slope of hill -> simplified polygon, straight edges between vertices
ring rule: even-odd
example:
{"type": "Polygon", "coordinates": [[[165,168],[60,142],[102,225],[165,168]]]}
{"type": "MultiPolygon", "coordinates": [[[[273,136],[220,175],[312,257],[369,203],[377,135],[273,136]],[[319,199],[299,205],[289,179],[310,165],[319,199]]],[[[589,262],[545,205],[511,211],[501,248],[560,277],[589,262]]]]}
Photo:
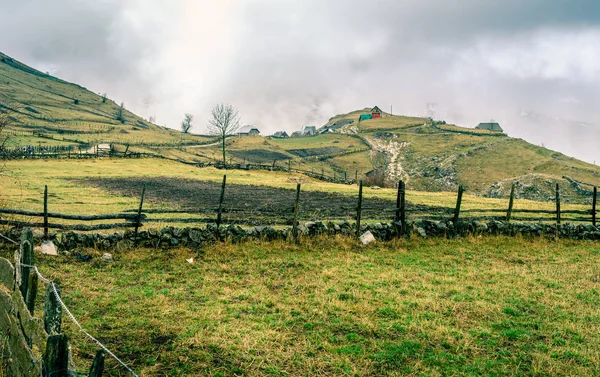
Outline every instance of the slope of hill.
{"type": "Polygon", "coordinates": [[[206,142],[208,138],[189,135],[161,127],[141,118],[124,108],[121,120],[117,119],[120,106],[109,99],[89,91],[81,86],[64,81],[36,70],[21,63],[0,52],[0,111],[10,115],[11,124],[7,131],[10,138],[6,147],[14,147],[30,145],[34,146],[94,144],[99,142],[118,143],[136,145],[154,144],[199,143],[206,142]]]}
{"type": "MultiPolygon", "coordinates": [[[[593,186],[600,185],[600,169],[596,166],[500,133],[460,127],[425,118],[401,116],[382,113],[382,118],[359,121],[360,115],[371,110],[367,108],[334,116],[320,128],[321,134],[296,138],[246,137],[230,137],[227,142],[228,162],[274,164],[318,172],[331,176],[364,179],[368,185],[395,186],[400,178],[406,182],[409,189],[429,191],[453,191],[461,184],[473,194],[495,197],[506,197],[515,182],[517,197],[546,201],[554,197],[554,187],[557,182],[561,187],[563,200],[573,202],[590,202],[593,186]]],[[[110,143],[115,150],[127,150],[193,162],[220,161],[220,145],[207,136],[190,135],[156,125],[126,110],[122,120],[118,120],[119,105],[78,85],[67,82],[36,70],[0,53],[0,112],[9,114],[11,122],[6,133],[9,137],[6,147],[21,148],[25,146],[65,146],[85,150],[96,144],[110,143]]]]}

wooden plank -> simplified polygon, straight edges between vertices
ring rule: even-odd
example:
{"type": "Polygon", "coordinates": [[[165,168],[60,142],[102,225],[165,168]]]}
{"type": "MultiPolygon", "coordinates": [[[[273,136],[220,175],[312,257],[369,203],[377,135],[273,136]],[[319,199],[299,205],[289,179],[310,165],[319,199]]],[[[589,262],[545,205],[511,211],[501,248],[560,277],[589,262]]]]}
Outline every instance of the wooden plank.
{"type": "Polygon", "coordinates": [[[98,350],[92,363],[88,377],[101,377],[103,373],[105,356],[103,350],[98,350]]]}
{"type": "Polygon", "coordinates": [[[556,223],[559,224],[561,223],[561,217],[560,198],[560,194],[559,185],[557,182],[556,187],[556,197],[555,195],[556,203],[556,223]]]}
{"type": "Polygon", "coordinates": [[[48,224],[48,187],[49,186],[45,185],[44,194],[44,239],[47,240],[49,239],[48,224]]]}
{"type": "Polygon", "coordinates": [[[60,295],[60,288],[58,284],[53,282],[48,285],[46,290],[44,304],[44,327],[46,332],[51,335],[61,333],[62,319],[62,307],[59,302],[54,291],[53,286],[56,288],[56,292],[60,295]]]}
{"type": "Polygon", "coordinates": [[[462,200],[463,192],[463,186],[461,185],[459,185],[457,198],[456,207],[454,212],[453,223],[456,224],[457,224],[458,220],[459,220],[460,210],[462,200]]]}
{"type": "Polygon", "coordinates": [[[511,186],[511,190],[510,195],[508,208],[506,216],[506,222],[510,222],[512,214],[513,208],[514,199],[515,187],[515,183],[513,182],[511,186]]]}
{"type": "Polygon", "coordinates": [[[359,183],[359,191],[357,207],[356,228],[356,234],[358,238],[360,236],[361,228],[362,203],[363,199],[363,183],[362,179],[359,183]]]}
{"type": "Polygon", "coordinates": [[[33,247],[34,248],[33,234],[30,228],[26,228],[22,230],[21,239],[21,243],[19,251],[15,261],[17,268],[17,278],[16,278],[19,289],[24,300],[27,297],[29,284],[29,274],[36,273],[29,268],[23,265],[34,265],[35,263],[33,247]]]}
{"type": "Polygon", "coordinates": [[[44,376],[61,377],[68,377],[68,342],[66,334],[60,334],[58,335],[52,335],[48,337],[46,350],[43,356],[44,368],[44,376]]]}
{"type": "Polygon", "coordinates": [[[135,233],[137,236],[139,228],[142,224],[141,223],[141,218],[143,205],[146,188],[146,186],[144,183],[142,190],[138,211],[136,219],[135,228],[135,233]]]}
{"type": "Polygon", "coordinates": [[[223,208],[224,196],[226,184],[226,175],[223,176],[223,177],[220,195],[218,211],[216,223],[217,229],[218,232],[222,219],[222,212],[223,208]]]}
{"type": "MultiPolygon", "coordinates": [[[[48,227],[52,229],[75,230],[85,231],[100,230],[110,229],[125,228],[132,228],[136,226],[136,223],[127,223],[109,224],[85,225],[69,225],[48,223],[48,227]]],[[[11,225],[21,227],[28,227],[41,228],[45,225],[42,223],[34,223],[21,221],[5,220],[0,220],[0,224],[5,225],[11,225]]]]}
{"type": "MultiPolygon", "coordinates": [[[[47,215],[48,218],[55,218],[73,220],[91,221],[102,220],[123,219],[130,220],[134,220],[137,218],[137,214],[131,214],[125,213],[113,214],[91,215],[76,215],[68,214],[52,213],[48,212],[47,215]]],[[[22,215],[32,217],[45,217],[45,212],[39,212],[20,210],[11,209],[5,208],[0,208],[0,213],[22,215]]]]}
{"type": "Polygon", "coordinates": [[[596,226],[596,214],[597,196],[597,187],[594,187],[593,191],[592,208],[592,222],[593,226],[596,226]]]}
{"type": "Polygon", "coordinates": [[[292,232],[294,240],[294,242],[298,243],[299,241],[298,227],[299,205],[300,194],[301,188],[301,184],[299,183],[297,184],[296,195],[294,205],[294,215],[292,232]]]}

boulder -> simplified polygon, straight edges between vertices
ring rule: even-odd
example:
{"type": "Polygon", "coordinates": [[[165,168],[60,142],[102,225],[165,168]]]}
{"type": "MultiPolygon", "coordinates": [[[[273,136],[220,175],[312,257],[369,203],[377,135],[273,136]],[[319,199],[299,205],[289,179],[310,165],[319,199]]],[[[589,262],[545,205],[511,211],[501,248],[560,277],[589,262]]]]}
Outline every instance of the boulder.
{"type": "Polygon", "coordinates": [[[375,241],[375,237],[373,235],[370,231],[367,231],[360,236],[360,240],[363,245],[367,245],[375,241]]]}
{"type": "Polygon", "coordinates": [[[56,247],[52,241],[44,241],[40,247],[40,251],[42,254],[55,256],[59,255],[56,247]]]}
{"type": "Polygon", "coordinates": [[[103,261],[108,262],[112,262],[113,260],[113,258],[111,254],[109,253],[104,253],[101,258],[103,261]]]}

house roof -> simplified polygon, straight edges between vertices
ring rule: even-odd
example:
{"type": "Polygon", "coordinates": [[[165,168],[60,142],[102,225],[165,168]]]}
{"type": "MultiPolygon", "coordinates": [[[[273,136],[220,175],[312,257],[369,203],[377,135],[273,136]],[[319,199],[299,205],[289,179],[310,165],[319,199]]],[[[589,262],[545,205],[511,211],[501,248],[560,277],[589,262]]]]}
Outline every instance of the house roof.
{"type": "Polygon", "coordinates": [[[238,133],[247,133],[251,131],[252,130],[256,130],[260,132],[257,128],[251,125],[246,125],[242,127],[238,130],[238,133]]]}
{"type": "Polygon", "coordinates": [[[372,115],[370,114],[361,114],[359,118],[359,120],[363,120],[372,119],[372,115]]]}
{"type": "Polygon", "coordinates": [[[371,110],[371,113],[379,113],[383,112],[378,108],[380,107],[376,106],[371,110]]]}
{"type": "Polygon", "coordinates": [[[304,131],[316,131],[316,126],[304,126],[304,131]]]}
{"type": "Polygon", "coordinates": [[[476,127],[478,129],[482,129],[499,132],[503,132],[503,130],[497,122],[481,122],[483,123],[479,123],[476,127]]]}

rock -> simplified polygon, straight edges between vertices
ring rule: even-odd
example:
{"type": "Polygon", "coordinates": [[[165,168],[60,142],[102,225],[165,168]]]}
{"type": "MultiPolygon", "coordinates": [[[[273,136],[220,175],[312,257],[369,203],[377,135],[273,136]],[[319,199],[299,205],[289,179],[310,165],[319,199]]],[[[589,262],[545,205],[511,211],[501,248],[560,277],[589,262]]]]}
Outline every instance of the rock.
{"type": "Polygon", "coordinates": [[[103,261],[108,262],[112,262],[113,260],[113,258],[111,254],[109,253],[104,253],[101,258],[103,261]]]}
{"type": "Polygon", "coordinates": [[[367,231],[360,236],[360,240],[363,245],[367,245],[375,241],[375,237],[373,235],[370,231],[367,231]]]}
{"type": "Polygon", "coordinates": [[[370,188],[373,190],[378,190],[381,188],[378,186],[371,186],[370,188]]]}
{"type": "Polygon", "coordinates": [[[194,258],[192,257],[188,259],[185,260],[190,264],[193,264],[194,260],[194,258]]]}
{"type": "Polygon", "coordinates": [[[43,232],[39,230],[35,229],[32,231],[34,240],[40,240],[44,238],[44,232],[43,232]]]}
{"type": "Polygon", "coordinates": [[[423,227],[419,227],[417,228],[417,232],[421,237],[425,238],[427,237],[427,233],[426,233],[425,229],[421,228],[423,227]]]}
{"type": "Polygon", "coordinates": [[[51,241],[44,241],[40,247],[40,251],[42,254],[56,256],[58,255],[57,249],[53,242],[51,241]]]}

